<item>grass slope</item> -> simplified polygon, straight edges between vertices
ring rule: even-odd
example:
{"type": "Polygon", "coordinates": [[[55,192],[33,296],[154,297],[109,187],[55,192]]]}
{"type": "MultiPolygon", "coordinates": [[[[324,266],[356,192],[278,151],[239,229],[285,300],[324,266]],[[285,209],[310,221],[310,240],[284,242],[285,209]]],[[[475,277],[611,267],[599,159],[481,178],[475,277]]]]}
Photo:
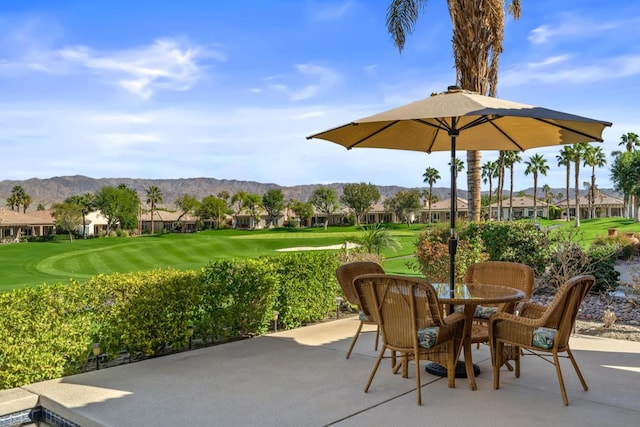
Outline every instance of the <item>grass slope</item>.
{"type": "MultiPolygon", "coordinates": [[[[48,283],[66,283],[70,278],[85,279],[93,275],[104,273],[150,270],[155,268],[200,269],[213,259],[226,258],[249,258],[275,254],[278,249],[297,247],[319,247],[339,244],[354,240],[362,231],[354,227],[331,227],[327,230],[316,229],[235,230],[218,230],[189,234],[162,234],[132,238],[104,238],[84,240],[0,245],[0,292],[22,287],[48,283]]],[[[423,226],[408,226],[399,224],[386,227],[402,246],[396,251],[385,251],[385,270],[390,273],[401,274],[413,273],[406,267],[407,258],[413,255],[415,242],[423,226]]],[[[608,228],[616,228],[622,233],[631,231],[640,233],[640,224],[626,219],[607,219],[581,220],[580,239],[586,246],[597,236],[606,236],[608,228]]],[[[565,227],[573,227],[573,222],[540,220],[541,225],[556,230],[565,227]]]]}

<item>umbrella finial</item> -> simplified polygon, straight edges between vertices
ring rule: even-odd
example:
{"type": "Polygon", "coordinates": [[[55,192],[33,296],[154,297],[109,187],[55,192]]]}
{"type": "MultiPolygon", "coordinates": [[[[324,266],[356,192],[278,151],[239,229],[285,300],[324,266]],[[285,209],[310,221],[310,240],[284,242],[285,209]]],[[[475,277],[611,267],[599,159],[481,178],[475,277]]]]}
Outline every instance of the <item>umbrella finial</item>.
{"type": "Polygon", "coordinates": [[[454,85],[450,85],[452,86],[448,86],[447,91],[449,93],[453,92],[457,92],[462,91],[462,88],[460,86],[454,85]]]}

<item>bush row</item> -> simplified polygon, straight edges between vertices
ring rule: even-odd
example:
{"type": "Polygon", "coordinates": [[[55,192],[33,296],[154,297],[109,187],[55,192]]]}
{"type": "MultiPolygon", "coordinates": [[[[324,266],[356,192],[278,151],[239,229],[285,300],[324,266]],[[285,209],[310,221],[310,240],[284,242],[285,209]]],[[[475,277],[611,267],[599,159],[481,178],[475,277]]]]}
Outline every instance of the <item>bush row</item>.
{"type": "Polygon", "coordinates": [[[109,359],[123,351],[143,357],[153,357],[185,346],[188,341],[188,326],[193,326],[194,336],[206,343],[216,343],[265,333],[271,324],[274,310],[279,311],[279,327],[290,328],[325,318],[334,308],[335,296],[341,293],[334,274],[339,262],[334,253],[320,252],[316,253],[299,253],[245,260],[219,260],[211,263],[199,271],[159,270],[122,274],[98,275],[84,282],[72,281],[67,284],[43,285],[0,294],[0,390],[80,372],[91,355],[91,344],[98,341],[109,359]]]}

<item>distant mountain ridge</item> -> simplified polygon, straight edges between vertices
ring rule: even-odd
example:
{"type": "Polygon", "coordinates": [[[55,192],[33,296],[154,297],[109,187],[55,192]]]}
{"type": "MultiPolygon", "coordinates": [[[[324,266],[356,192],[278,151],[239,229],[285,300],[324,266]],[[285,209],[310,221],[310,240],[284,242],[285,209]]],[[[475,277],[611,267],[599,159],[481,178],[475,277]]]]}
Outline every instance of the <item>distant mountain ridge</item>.
{"type": "MultiPolygon", "coordinates": [[[[153,185],[157,186],[163,193],[163,205],[171,208],[177,198],[185,194],[193,195],[199,199],[209,195],[216,195],[222,191],[227,191],[231,196],[241,190],[250,193],[263,194],[267,191],[273,189],[280,189],[283,193],[286,200],[293,199],[306,201],[315,189],[322,187],[332,187],[340,194],[345,183],[315,184],[292,186],[283,186],[273,183],[261,183],[253,181],[246,181],[200,177],[196,178],[166,179],[106,178],[93,178],[80,175],[54,177],[45,179],[33,178],[25,180],[6,180],[0,181],[0,201],[3,206],[13,187],[17,185],[22,186],[27,194],[31,195],[33,201],[28,210],[35,210],[36,206],[41,203],[48,209],[53,203],[62,201],[68,197],[75,195],[81,195],[89,192],[95,193],[105,186],[116,186],[124,184],[137,191],[144,202],[146,195],[146,189],[153,185]]],[[[387,186],[377,186],[382,198],[394,197],[398,191],[411,189],[428,190],[428,185],[417,187],[387,186]]],[[[450,189],[446,187],[434,187],[433,194],[437,196],[440,201],[450,197],[450,189]]],[[[467,198],[467,191],[458,189],[458,197],[467,198]]],[[[608,189],[601,189],[607,194],[618,195],[615,191],[608,189]]],[[[524,190],[525,194],[533,195],[533,188],[524,190]]],[[[552,189],[553,193],[564,192],[564,188],[552,189]]],[[[542,192],[538,188],[538,197],[542,197],[542,192]]]]}

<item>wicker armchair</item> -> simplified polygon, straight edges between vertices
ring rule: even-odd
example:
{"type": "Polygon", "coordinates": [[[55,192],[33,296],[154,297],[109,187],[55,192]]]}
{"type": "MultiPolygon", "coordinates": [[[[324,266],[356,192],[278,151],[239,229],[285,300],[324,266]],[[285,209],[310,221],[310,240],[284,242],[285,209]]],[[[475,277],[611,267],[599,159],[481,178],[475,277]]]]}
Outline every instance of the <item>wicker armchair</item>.
{"type": "MultiPolygon", "coordinates": [[[[473,283],[497,285],[514,288],[521,290],[525,293],[525,301],[529,300],[533,291],[535,270],[531,267],[522,263],[499,261],[486,261],[473,264],[468,267],[464,279],[465,283],[473,283]]],[[[474,327],[473,342],[480,343],[489,342],[488,325],[488,320],[491,315],[497,311],[505,311],[513,314],[516,304],[515,302],[494,307],[477,306],[474,318],[474,323],[482,327],[474,327]]]]}
{"type": "Polygon", "coordinates": [[[532,303],[526,303],[522,308],[519,316],[504,312],[498,312],[489,319],[489,331],[491,343],[494,388],[499,389],[500,368],[507,352],[516,362],[515,376],[520,377],[520,356],[530,354],[538,356],[555,365],[564,405],[568,405],[568,401],[559,362],[559,357],[569,358],[585,391],[589,390],[569,347],[570,335],[573,329],[580,305],[596,280],[593,276],[577,276],[564,283],[559,289],[548,307],[532,303]],[[565,352],[567,356],[560,356],[557,354],[565,352]],[[550,354],[554,360],[549,359],[550,354]]]}
{"type": "Polygon", "coordinates": [[[368,392],[369,388],[387,349],[391,351],[393,359],[395,352],[401,353],[403,360],[403,365],[406,369],[410,359],[414,360],[417,396],[417,404],[421,405],[420,359],[433,360],[443,360],[437,355],[445,353],[449,387],[455,387],[455,366],[464,323],[464,314],[455,313],[443,319],[440,312],[440,305],[434,288],[425,280],[411,277],[379,274],[369,274],[356,278],[355,283],[371,293],[372,310],[376,313],[382,336],[382,347],[364,391],[368,392]]]}
{"type": "MultiPolygon", "coordinates": [[[[346,298],[349,303],[358,306],[360,323],[345,358],[348,359],[362,330],[364,324],[373,324],[378,325],[369,309],[368,299],[368,295],[363,294],[361,289],[356,289],[354,282],[355,277],[364,274],[369,274],[374,273],[383,274],[384,270],[380,265],[374,262],[361,262],[354,262],[342,265],[336,269],[336,276],[346,298]]],[[[377,352],[379,341],[379,326],[376,332],[375,349],[377,352]]]]}

